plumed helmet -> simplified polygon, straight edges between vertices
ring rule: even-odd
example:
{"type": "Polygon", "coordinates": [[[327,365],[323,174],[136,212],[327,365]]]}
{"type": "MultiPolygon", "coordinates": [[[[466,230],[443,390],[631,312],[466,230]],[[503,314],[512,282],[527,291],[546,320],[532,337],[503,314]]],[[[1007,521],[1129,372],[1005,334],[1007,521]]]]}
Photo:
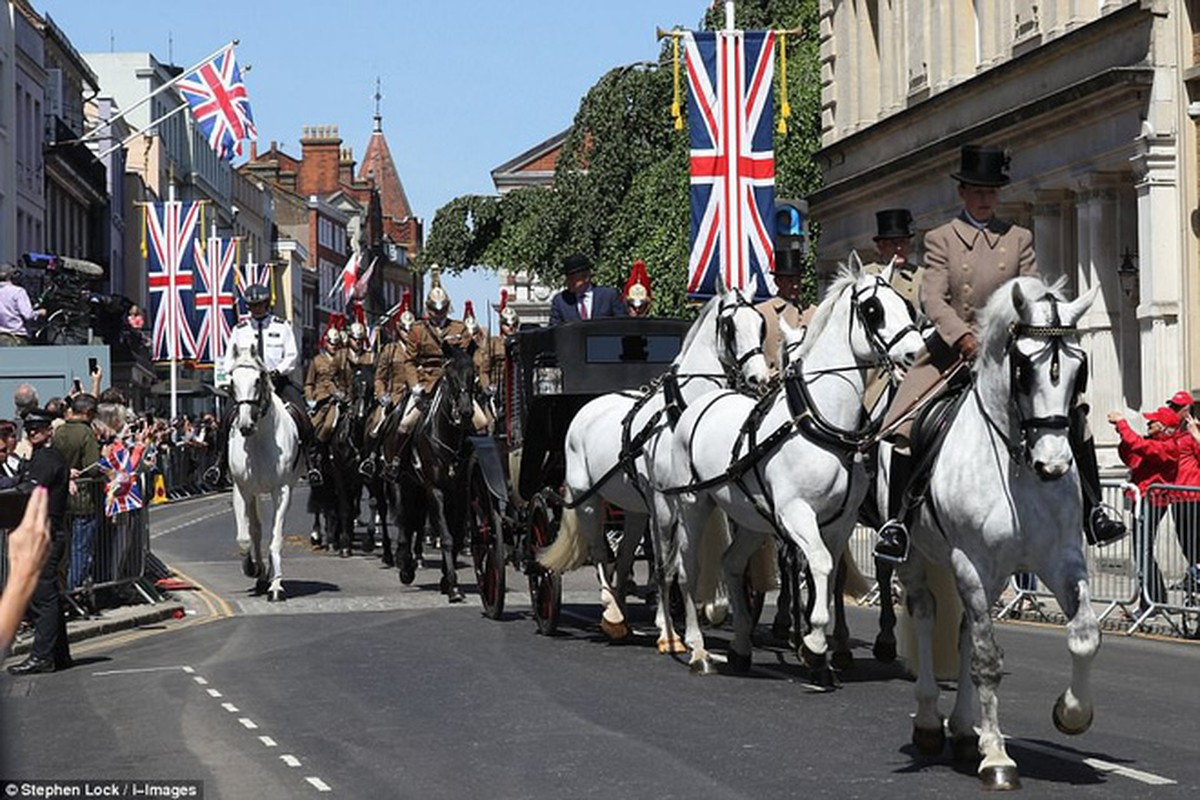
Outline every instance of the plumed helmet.
{"type": "Polygon", "coordinates": [[[349,338],[355,341],[361,341],[365,339],[367,334],[366,328],[364,324],[356,321],[349,326],[349,338]]]}
{"type": "Polygon", "coordinates": [[[449,311],[450,305],[450,297],[443,287],[441,286],[439,268],[435,264],[432,269],[431,287],[428,295],[426,299],[426,306],[429,310],[441,313],[449,311]]]}
{"type": "Polygon", "coordinates": [[[245,292],[245,300],[248,305],[260,303],[269,303],[271,298],[270,290],[267,286],[260,284],[253,284],[248,287],[245,292]]]}
{"type": "Polygon", "coordinates": [[[474,334],[478,328],[478,324],[475,315],[472,301],[467,300],[464,305],[463,322],[469,333],[474,334]]]}
{"type": "Polygon", "coordinates": [[[519,317],[514,307],[508,305],[509,292],[505,289],[501,291],[501,299],[499,307],[499,314],[502,322],[507,325],[514,327],[519,323],[519,317]]]}
{"type": "Polygon", "coordinates": [[[650,303],[651,299],[650,281],[644,261],[640,259],[635,261],[625,288],[625,300],[628,305],[639,307],[650,303]]]}
{"type": "Polygon", "coordinates": [[[342,336],[342,332],[337,328],[331,328],[325,332],[325,342],[326,346],[335,347],[341,344],[342,336]]]}

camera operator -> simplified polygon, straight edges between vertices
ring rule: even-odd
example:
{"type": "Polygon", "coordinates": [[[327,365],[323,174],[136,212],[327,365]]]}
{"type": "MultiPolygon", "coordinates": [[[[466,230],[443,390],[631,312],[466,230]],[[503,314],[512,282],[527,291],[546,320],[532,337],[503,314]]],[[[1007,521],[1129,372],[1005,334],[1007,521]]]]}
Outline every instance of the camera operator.
{"type": "Polygon", "coordinates": [[[46,315],[45,309],[34,310],[26,290],[13,282],[15,267],[10,263],[0,263],[0,346],[23,346],[29,344],[29,332],[26,324],[46,315]]]}

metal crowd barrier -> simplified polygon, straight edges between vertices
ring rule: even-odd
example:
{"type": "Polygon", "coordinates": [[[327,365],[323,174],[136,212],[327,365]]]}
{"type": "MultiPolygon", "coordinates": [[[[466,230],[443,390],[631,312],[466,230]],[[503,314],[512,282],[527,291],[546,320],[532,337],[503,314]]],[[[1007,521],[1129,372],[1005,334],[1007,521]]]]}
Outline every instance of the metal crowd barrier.
{"type": "Polygon", "coordinates": [[[203,473],[212,462],[211,447],[176,444],[161,444],[156,447],[157,470],[163,477],[164,487],[168,497],[172,499],[215,491],[215,487],[208,486],[203,480],[203,473]]]}
{"type": "MultiPolygon", "coordinates": [[[[1195,636],[1200,625],[1200,487],[1153,485],[1144,499],[1135,484],[1111,480],[1102,482],[1102,503],[1120,515],[1131,535],[1103,548],[1085,545],[1091,599],[1101,621],[1118,612],[1130,621],[1125,633],[1133,633],[1157,619],[1163,621],[1179,636],[1195,636]]],[[[994,613],[1001,618],[1026,609],[1047,618],[1045,601],[1055,599],[1033,574],[1019,573],[1011,577],[1009,591],[994,613]]],[[[873,549],[876,538],[874,530],[859,524],[852,533],[848,548],[862,574],[874,586],[859,602],[864,605],[877,604],[879,594],[873,549]]]]}

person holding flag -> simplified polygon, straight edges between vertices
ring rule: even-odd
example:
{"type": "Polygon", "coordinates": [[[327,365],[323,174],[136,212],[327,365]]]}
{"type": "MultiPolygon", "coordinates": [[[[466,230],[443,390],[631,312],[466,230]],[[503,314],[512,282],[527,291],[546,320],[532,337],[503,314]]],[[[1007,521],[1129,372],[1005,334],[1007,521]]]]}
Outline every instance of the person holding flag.
{"type": "MultiPolygon", "coordinates": [[[[233,371],[235,353],[253,348],[270,374],[274,389],[285,403],[298,428],[308,467],[307,476],[310,485],[320,485],[322,480],[317,442],[301,393],[290,377],[298,363],[298,351],[292,327],[287,321],[270,313],[271,291],[266,285],[256,284],[246,288],[245,297],[251,315],[235,327],[228,347],[225,352],[224,370],[227,376],[233,371]]],[[[203,479],[211,485],[219,485],[228,473],[228,435],[236,409],[235,404],[230,403],[221,419],[215,442],[217,461],[205,471],[203,479]]]]}

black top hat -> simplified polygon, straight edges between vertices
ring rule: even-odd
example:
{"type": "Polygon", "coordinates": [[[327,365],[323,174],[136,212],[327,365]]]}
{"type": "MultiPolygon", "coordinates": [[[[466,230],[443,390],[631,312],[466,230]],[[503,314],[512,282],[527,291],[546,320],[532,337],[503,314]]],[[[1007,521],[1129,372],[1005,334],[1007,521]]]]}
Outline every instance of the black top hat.
{"type": "Polygon", "coordinates": [[[1004,172],[1009,166],[1009,156],[1000,148],[988,146],[964,145],[961,151],[961,167],[959,172],[952,173],[951,177],[963,184],[990,187],[997,187],[1007,185],[1011,179],[1004,172]]]}
{"type": "Polygon", "coordinates": [[[876,241],[890,239],[912,238],[914,234],[912,227],[913,218],[911,212],[904,208],[894,208],[876,212],[877,224],[877,234],[874,238],[876,241]]]}
{"type": "Polygon", "coordinates": [[[581,272],[592,270],[593,266],[591,260],[586,256],[582,254],[574,254],[565,259],[562,266],[562,271],[564,276],[569,276],[581,272]]]}
{"type": "Polygon", "coordinates": [[[796,241],[796,246],[777,246],[775,250],[775,267],[774,276],[801,277],[804,273],[805,253],[800,243],[796,241]]]}

